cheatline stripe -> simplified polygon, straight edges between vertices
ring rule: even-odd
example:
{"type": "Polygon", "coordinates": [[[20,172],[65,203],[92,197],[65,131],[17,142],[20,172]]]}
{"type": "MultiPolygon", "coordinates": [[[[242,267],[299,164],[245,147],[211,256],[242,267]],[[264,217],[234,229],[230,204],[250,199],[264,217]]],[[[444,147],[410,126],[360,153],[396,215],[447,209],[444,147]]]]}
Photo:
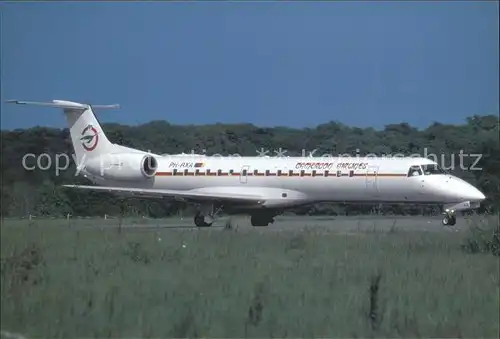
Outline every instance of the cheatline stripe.
{"type": "Polygon", "coordinates": [[[211,172],[210,171],[204,172],[186,172],[182,171],[174,172],[168,171],[170,172],[157,172],[155,176],[242,176],[260,176],[267,177],[271,176],[286,177],[406,177],[406,174],[396,173],[379,173],[375,174],[371,173],[368,174],[356,173],[350,175],[349,173],[342,173],[340,176],[336,173],[294,173],[259,173],[251,172],[246,174],[238,172],[217,172],[219,171],[211,172]]]}

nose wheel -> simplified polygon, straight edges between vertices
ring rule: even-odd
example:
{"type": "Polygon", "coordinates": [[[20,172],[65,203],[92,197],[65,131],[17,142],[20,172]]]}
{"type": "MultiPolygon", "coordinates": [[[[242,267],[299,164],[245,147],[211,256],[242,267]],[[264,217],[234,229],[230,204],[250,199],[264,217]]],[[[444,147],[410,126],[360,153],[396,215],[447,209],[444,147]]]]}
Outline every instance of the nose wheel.
{"type": "Polygon", "coordinates": [[[442,219],[442,224],[445,226],[454,226],[456,223],[456,216],[454,212],[455,211],[445,211],[444,214],[443,221],[442,219]]]}

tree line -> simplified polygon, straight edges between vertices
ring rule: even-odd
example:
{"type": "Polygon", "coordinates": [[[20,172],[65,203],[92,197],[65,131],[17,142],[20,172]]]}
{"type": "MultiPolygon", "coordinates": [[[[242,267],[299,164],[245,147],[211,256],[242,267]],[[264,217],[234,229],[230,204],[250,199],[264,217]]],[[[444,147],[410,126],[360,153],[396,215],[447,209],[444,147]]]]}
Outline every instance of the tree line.
{"type": "MultiPolygon", "coordinates": [[[[333,121],[310,128],[299,129],[284,127],[265,128],[249,124],[176,125],[163,121],[155,121],[138,126],[128,126],[117,124],[103,124],[103,129],[111,142],[160,154],[173,154],[186,153],[252,156],[282,154],[289,156],[336,154],[367,155],[386,155],[395,154],[428,156],[453,173],[474,185],[484,192],[487,197],[481,208],[482,212],[498,212],[500,208],[500,170],[499,117],[494,115],[476,115],[466,118],[463,124],[453,125],[434,123],[424,129],[415,128],[406,123],[391,124],[382,129],[352,127],[333,121]]],[[[2,180],[1,193],[1,213],[3,217],[25,216],[31,214],[42,216],[64,216],[70,214],[77,216],[96,216],[124,214],[130,216],[164,217],[177,214],[181,210],[188,214],[191,208],[180,203],[133,199],[121,200],[109,194],[66,189],[60,186],[64,184],[88,184],[87,180],[75,175],[76,167],[73,159],[60,156],[73,154],[69,130],[41,127],[1,131],[2,148],[1,165],[2,180]],[[59,168],[64,167],[68,159],[67,168],[57,171],[55,162],[59,160],[59,168]],[[25,154],[34,154],[29,160],[25,154]]],[[[298,214],[362,214],[376,212],[386,214],[410,214],[437,213],[437,208],[406,205],[348,205],[324,203],[292,210],[298,214]]]]}

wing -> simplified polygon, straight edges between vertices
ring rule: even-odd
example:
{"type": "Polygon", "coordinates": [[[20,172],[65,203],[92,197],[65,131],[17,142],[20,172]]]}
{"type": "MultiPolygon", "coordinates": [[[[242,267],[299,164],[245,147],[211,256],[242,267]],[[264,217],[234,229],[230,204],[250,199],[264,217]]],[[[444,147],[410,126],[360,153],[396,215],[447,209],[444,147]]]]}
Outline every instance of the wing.
{"type": "Polygon", "coordinates": [[[203,190],[205,191],[189,190],[184,191],[180,190],[152,189],[142,188],[105,187],[101,186],[72,185],[62,185],[65,187],[97,191],[141,198],[171,198],[179,200],[205,201],[222,200],[244,203],[259,203],[266,198],[259,194],[242,194],[240,189],[237,193],[231,190],[232,191],[203,190]]]}

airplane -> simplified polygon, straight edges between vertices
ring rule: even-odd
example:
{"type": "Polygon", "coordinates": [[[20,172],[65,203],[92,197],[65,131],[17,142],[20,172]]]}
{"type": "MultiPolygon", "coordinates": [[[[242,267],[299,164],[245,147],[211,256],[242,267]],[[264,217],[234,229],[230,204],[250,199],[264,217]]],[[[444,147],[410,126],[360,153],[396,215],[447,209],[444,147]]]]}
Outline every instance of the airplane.
{"type": "Polygon", "coordinates": [[[291,208],[323,202],[360,204],[375,203],[436,204],[442,207],[443,215],[442,224],[452,226],[456,224],[456,212],[478,208],[486,196],[472,185],[442,169],[436,162],[424,157],[389,158],[385,157],[280,157],[218,157],[184,154],[166,156],[122,146],[109,141],[94,113],[94,109],[117,109],[120,105],[94,105],[62,100],[43,102],[8,100],[10,104],[47,106],[62,109],[66,117],[74,150],[78,173],[96,185],[63,185],[69,188],[108,192],[123,196],[156,199],[168,199],[190,203],[198,207],[193,223],[199,227],[210,227],[221,213],[250,215],[251,226],[267,226],[274,222],[274,218],[291,208]]]}

